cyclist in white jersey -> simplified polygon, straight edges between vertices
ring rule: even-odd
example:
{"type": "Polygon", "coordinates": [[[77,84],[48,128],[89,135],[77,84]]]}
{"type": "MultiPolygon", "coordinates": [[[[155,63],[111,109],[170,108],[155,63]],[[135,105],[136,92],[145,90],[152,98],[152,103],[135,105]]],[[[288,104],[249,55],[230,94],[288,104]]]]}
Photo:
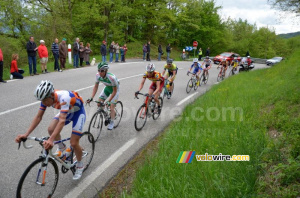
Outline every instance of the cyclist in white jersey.
{"type": "MultiPolygon", "coordinates": [[[[108,130],[112,130],[114,127],[115,110],[115,106],[118,101],[119,95],[119,82],[117,78],[114,74],[108,72],[109,67],[107,63],[106,62],[102,62],[98,64],[98,72],[96,75],[96,81],[93,90],[91,98],[85,102],[90,103],[97,92],[100,81],[101,82],[105,85],[99,97],[99,102],[104,102],[107,98],[107,105],[110,105],[111,113],[111,120],[108,126],[108,130]]],[[[100,106],[100,104],[97,105],[100,106]]]]}
{"type": "MultiPolygon", "coordinates": [[[[212,62],[209,58],[209,56],[206,56],[206,57],[203,62],[202,64],[202,68],[203,70],[206,74],[206,77],[208,75],[208,71],[211,67],[212,66],[212,62]]],[[[207,79],[203,78],[203,82],[204,81],[207,79]]]]}

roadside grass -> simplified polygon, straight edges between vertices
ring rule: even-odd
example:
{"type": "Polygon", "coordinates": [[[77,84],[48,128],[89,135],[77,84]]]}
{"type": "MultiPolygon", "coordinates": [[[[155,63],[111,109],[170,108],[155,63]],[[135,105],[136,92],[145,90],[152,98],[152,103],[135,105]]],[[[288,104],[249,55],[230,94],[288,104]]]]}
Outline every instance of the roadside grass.
{"type": "Polygon", "coordinates": [[[146,162],[136,170],[136,174],[132,186],[118,195],[125,197],[298,197],[300,190],[300,134],[300,103],[300,67],[298,63],[300,56],[300,49],[293,54],[293,55],[283,62],[268,69],[258,70],[233,76],[214,87],[204,95],[197,99],[194,103],[187,106],[182,115],[174,121],[161,137],[156,151],[144,157],[146,162]],[[195,157],[190,164],[175,163],[181,151],[196,151],[196,155],[208,153],[208,155],[249,155],[251,161],[237,162],[211,162],[197,161],[195,157]]]}

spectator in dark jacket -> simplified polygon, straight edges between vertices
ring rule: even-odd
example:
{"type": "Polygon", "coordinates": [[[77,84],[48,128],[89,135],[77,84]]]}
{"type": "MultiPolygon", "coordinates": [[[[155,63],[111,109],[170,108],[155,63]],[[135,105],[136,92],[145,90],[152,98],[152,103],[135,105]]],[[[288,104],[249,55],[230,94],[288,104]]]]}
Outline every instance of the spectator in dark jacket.
{"type": "Polygon", "coordinates": [[[123,47],[124,53],[123,62],[125,62],[125,61],[126,57],[125,59],[127,52],[128,49],[126,44],[125,43],[123,47]]]}
{"type": "Polygon", "coordinates": [[[83,63],[85,51],[85,46],[84,48],[83,42],[80,42],[79,51],[80,65],[80,67],[83,67],[83,63]]]}
{"type": "Polygon", "coordinates": [[[61,68],[65,69],[66,58],[67,58],[68,53],[68,49],[66,43],[66,38],[63,38],[61,43],[59,45],[59,56],[61,67],[61,68]]]}
{"type": "Polygon", "coordinates": [[[161,44],[159,44],[158,49],[158,61],[161,61],[161,56],[163,53],[161,44]]]}
{"type": "Polygon", "coordinates": [[[5,79],[4,81],[3,78],[3,54],[1,48],[0,49],[0,82],[6,83],[5,79]]]}
{"type": "Polygon", "coordinates": [[[210,48],[208,47],[206,51],[206,56],[210,56],[210,48]]]}
{"type": "Polygon", "coordinates": [[[76,38],[76,40],[73,45],[73,53],[74,61],[73,66],[74,68],[78,68],[79,66],[78,62],[79,64],[79,40],[80,42],[79,38],[76,38]]]}
{"type": "Polygon", "coordinates": [[[143,60],[146,61],[145,58],[146,60],[147,48],[147,44],[145,43],[143,47],[143,60]]]}
{"type": "Polygon", "coordinates": [[[106,42],[107,41],[103,40],[100,50],[102,57],[102,62],[106,62],[106,57],[107,51],[106,46],[106,42]]]}
{"type": "Polygon", "coordinates": [[[113,59],[113,55],[115,51],[115,43],[113,40],[111,44],[109,47],[110,59],[110,63],[112,63],[113,59]]]}
{"type": "Polygon", "coordinates": [[[150,58],[150,41],[148,41],[147,46],[147,61],[151,61],[150,58]]]}
{"type": "Polygon", "coordinates": [[[167,61],[170,57],[170,55],[172,48],[170,46],[170,44],[168,44],[166,48],[167,56],[167,61]]]}
{"type": "Polygon", "coordinates": [[[62,71],[59,66],[59,49],[58,40],[57,37],[51,47],[51,50],[53,54],[55,61],[54,66],[54,70],[61,72],[62,71]]]}
{"type": "Polygon", "coordinates": [[[27,44],[26,47],[27,52],[28,56],[29,67],[29,71],[31,76],[36,75],[40,75],[37,73],[36,66],[36,52],[38,49],[34,41],[34,37],[32,36],[30,36],[30,39],[27,44]],[[32,69],[32,65],[33,67],[33,72],[32,69]]]}

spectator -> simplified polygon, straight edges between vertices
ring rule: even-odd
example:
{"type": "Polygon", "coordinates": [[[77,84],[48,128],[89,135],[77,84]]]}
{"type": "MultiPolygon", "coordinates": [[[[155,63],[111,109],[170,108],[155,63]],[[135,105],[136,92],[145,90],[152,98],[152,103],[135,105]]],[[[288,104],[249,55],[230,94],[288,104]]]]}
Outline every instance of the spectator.
{"type": "Polygon", "coordinates": [[[32,36],[30,36],[30,39],[26,45],[27,55],[28,53],[28,58],[29,68],[30,76],[36,75],[40,75],[37,73],[36,66],[36,52],[38,49],[36,46],[35,42],[34,41],[34,37],[32,36]],[[33,69],[33,71],[31,70],[33,69]],[[33,68],[32,67],[33,65],[33,68]]]}
{"type": "Polygon", "coordinates": [[[1,48],[0,49],[0,82],[6,83],[5,79],[4,81],[3,78],[3,54],[1,48]]]}
{"type": "Polygon", "coordinates": [[[124,53],[123,62],[125,62],[125,59],[126,55],[128,48],[127,50],[127,46],[128,45],[124,44],[123,49],[124,49],[124,53]]]}
{"type": "Polygon", "coordinates": [[[84,56],[84,61],[85,61],[87,66],[91,65],[90,64],[89,59],[90,61],[90,57],[89,57],[91,52],[93,51],[90,49],[90,43],[87,43],[85,49],[84,53],[85,51],[84,56]]]}
{"type": "Polygon", "coordinates": [[[115,62],[119,62],[118,58],[119,60],[120,47],[118,43],[116,43],[115,47],[116,53],[116,57],[115,62]]]}
{"type": "Polygon", "coordinates": [[[51,50],[53,54],[55,61],[54,66],[54,70],[56,70],[60,72],[62,72],[62,71],[59,66],[59,61],[58,63],[59,59],[59,49],[58,40],[57,37],[52,45],[51,50]]]}
{"type": "Polygon", "coordinates": [[[121,62],[124,62],[124,48],[122,47],[120,47],[121,58],[121,62]]]}
{"type": "Polygon", "coordinates": [[[143,47],[143,60],[146,61],[145,58],[146,58],[147,50],[147,44],[145,43],[143,47]]]}
{"type": "Polygon", "coordinates": [[[206,56],[210,56],[210,48],[208,47],[206,51],[206,56]]]}
{"type": "Polygon", "coordinates": [[[107,51],[106,46],[106,42],[107,41],[103,40],[100,51],[102,56],[102,62],[106,62],[106,57],[107,51]]]}
{"type": "Polygon", "coordinates": [[[170,55],[172,48],[170,46],[170,44],[168,44],[166,48],[167,56],[167,61],[170,57],[170,55]]]}
{"type": "Polygon", "coordinates": [[[110,63],[112,63],[113,59],[113,55],[115,51],[115,43],[113,40],[111,44],[109,47],[110,59],[110,63]]]}
{"type": "Polygon", "coordinates": [[[148,41],[147,46],[147,61],[151,61],[150,58],[150,41],[148,41]]]}
{"type": "Polygon", "coordinates": [[[80,41],[79,51],[80,65],[80,67],[83,67],[83,62],[85,50],[85,48],[82,41],[81,43],[80,41]]]}
{"type": "Polygon", "coordinates": [[[46,45],[45,47],[45,42],[44,40],[40,40],[40,46],[38,48],[38,52],[40,59],[41,66],[42,72],[43,74],[48,73],[50,73],[47,70],[48,55],[48,51],[46,45]]]}
{"type": "Polygon", "coordinates": [[[73,66],[74,68],[78,68],[79,66],[78,67],[79,57],[79,43],[80,39],[78,38],[77,37],[73,45],[73,55],[74,61],[73,66]]]}
{"type": "Polygon", "coordinates": [[[161,61],[161,56],[163,53],[161,44],[159,44],[158,49],[158,61],[161,61]]]}
{"type": "Polygon", "coordinates": [[[66,38],[63,38],[61,43],[59,45],[59,56],[60,60],[61,68],[65,69],[66,58],[67,58],[68,53],[68,49],[66,43],[66,38]]]}
{"type": "Polygon", "coordinates": [[[199,48],[199,54],[198,52],[199,58],[198,56],[198,61],[201,61],[202,57],[202,50],[203,49],[199,48]]]}
{"type": "Polygon", "coordinates": [[[17,79],[23,79],[22,73],[23,75],[24,71],[20,69],[18,69],[17,62],[17,61],[19,58],[18,54],[13,54],[12,57],[12,59],[10,71],[11,74],[10,79],[16,78],[17,79]]]}

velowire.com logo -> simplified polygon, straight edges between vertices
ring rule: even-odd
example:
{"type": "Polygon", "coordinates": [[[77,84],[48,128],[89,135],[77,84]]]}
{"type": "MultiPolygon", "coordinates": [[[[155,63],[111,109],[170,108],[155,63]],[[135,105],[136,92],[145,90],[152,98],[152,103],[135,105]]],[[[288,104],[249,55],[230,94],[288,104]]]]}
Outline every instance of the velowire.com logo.
{"type": "Polygon", "coordinates": [[[195,154],[195,151],[181,151],[178,158],[176,163],[191,163],[192,160],[195,154]]]}

